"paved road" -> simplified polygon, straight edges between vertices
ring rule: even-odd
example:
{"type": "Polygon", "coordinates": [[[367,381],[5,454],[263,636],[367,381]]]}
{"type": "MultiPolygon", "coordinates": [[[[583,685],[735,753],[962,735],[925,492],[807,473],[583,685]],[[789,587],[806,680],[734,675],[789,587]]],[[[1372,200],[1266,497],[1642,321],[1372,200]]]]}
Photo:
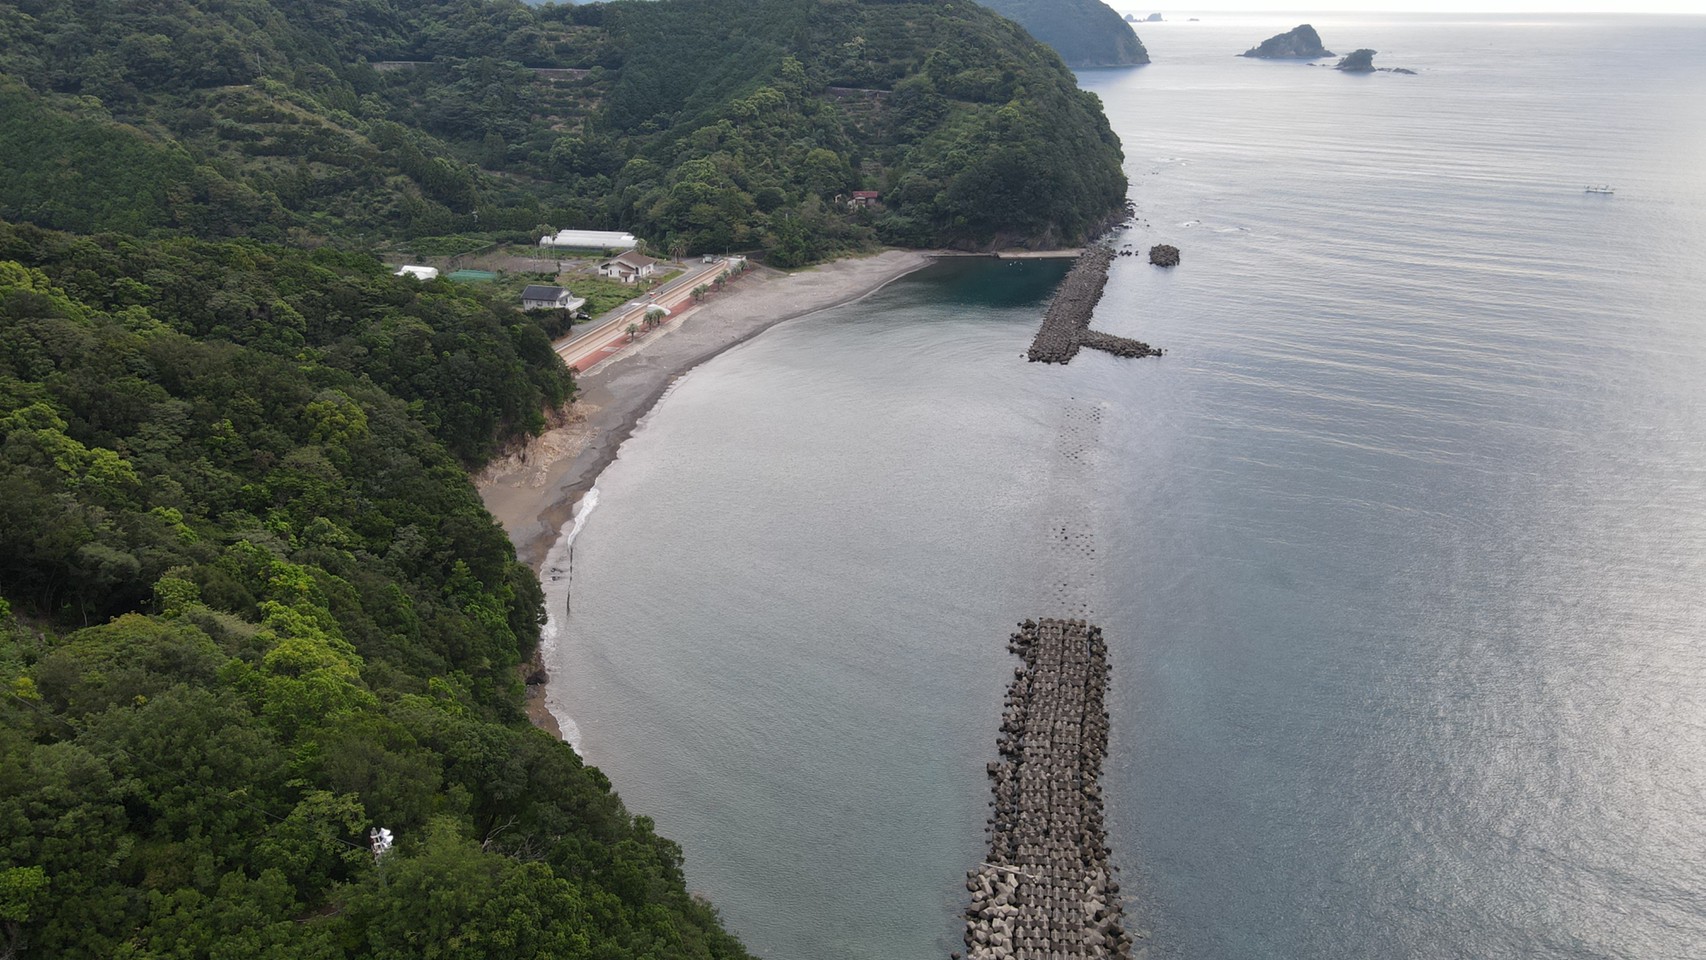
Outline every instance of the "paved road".
{"type": "Polygon", "coordinates": [[[728,266],[723,260],[708,264],[697,261],[687,263],[682,274],[645,296],[629,302],[606,314],[588,329],[578,331],[554,343],[554,348],[565,364],[578,372],[584,371],[627,345],[626,326],[640,322],[648,309],[654,306],[662,306],[674,316],[683,306],[691,303],[691,291],[701,284],[708,284],[728,266]]]}

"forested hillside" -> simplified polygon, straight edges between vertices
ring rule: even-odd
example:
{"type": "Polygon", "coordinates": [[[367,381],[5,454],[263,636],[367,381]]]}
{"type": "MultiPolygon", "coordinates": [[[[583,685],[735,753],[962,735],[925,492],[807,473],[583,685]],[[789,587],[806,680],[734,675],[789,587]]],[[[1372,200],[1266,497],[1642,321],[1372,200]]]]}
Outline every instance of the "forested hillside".
{"type": "Polygon", "coordinates": [[[538,642],[541,593],[477,498],[457,457],[478,458],[504,430],[524,430],[571,386],[538,330],[450,287],[389,277],[359,257],[230,243],[76,238],[0,223],[0,956],[46,957],[745,957],[708,909],[684,892],[678,848],[625,811],[601,775],[521,717],[516,666],[538,642]],[[377,864],[367,845],[373,826],[394,830],[398,846],[377,864]]]}
{"type": "Polygon", "coordinates": [[[1057,56],[982,7],[945,0],[671,0],[531,8],[513,0],[166,0],[146,5],[29,0],[0,5],[0,215],[82,232],[110,229],[369,244],[451,234],[520,237],[544,225],[631,229],[667,250],[765,248],[785,265],[880,241],[906,245],[1074,242],[1121,208],[1125,187],[1119,149],[1094,96],[1081,92],[1057,56]],[[878,207],[853,209],[843,201],[854,189],[880,191],[878,207]]]}
{"type": "Polygon", "coordinates": [[[375,247],[525,238],[544,226],[627,228],[671,252],[759,248],[784,267],[867,246],[1077,242],[1121,210],[1125,191],[1118,140],[1056,54],[989,10],[952,0],[663,0],[535,9],[507,0],[0,0],[0,958],[745,958],[744,950],[684,888],[679,849],[624,809],[603,776],[523,718],[517,668],[538,645],[542,594],[466,478],[506,440],[533,433],[574,388],[540,328],[513,309],[451,284],[392,277],[373,254],[375,247]],[[394,830],[397,846],[381,860],[368,847],[373,827],[394,830]]]}
{"type": "Polygon", "coordinates": [[[1100,0],[977,0],[983,5],[1017,22],[1035,37],[1056,50],[1069,65],[1076,67],[1108,67],[1146,64],[1150,62],[1147,52],[1137,35],[1114,10],[1100,0]]]}

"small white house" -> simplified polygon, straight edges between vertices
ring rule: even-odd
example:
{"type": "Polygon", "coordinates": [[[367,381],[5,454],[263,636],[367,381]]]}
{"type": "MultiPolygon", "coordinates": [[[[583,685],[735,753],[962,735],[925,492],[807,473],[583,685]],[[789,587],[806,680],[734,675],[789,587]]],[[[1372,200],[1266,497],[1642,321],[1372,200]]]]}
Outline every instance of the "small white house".
{"type": "Polygon", "coordinates": [[[540,285],[527,285],[522,294],[523,310],[541,310],[554,309],[574,311],[584,306],[587,301],[583,298],[574,297],[568,289],[556,286],[540,285]]]}
{"type": "Polygon", "coordinates": [[[599,275],[616,278],[624,283],[634,283],[641,279],[652,276],[660,262],[635,251],[630,251],[619,256],[602,262],[598,268],[599,275]]]}
{"type": "Polygon", "coordinates": [[[432,280],[439,276],[439,269],[427,266],[410,265],[404,265],[397,268],[394,272],[394,276],[410,276],[422,281],[432,280]]]}

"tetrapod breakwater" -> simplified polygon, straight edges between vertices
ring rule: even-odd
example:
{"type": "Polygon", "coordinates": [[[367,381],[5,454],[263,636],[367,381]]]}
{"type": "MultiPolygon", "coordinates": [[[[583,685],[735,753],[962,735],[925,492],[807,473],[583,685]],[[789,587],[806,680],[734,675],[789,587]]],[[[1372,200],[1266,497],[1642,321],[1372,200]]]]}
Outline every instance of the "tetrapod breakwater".
{"type": "Polygon", "coordinates": [[[1115,252],[1107,245],[1097,244],[1084,251],[1061,283],[1027,354],[1029,362],[1067,363],[1085,346],[1125,357],[1160,356],[1162,351],[1141,341],[1088,330],[1094,310],[1102,295],[1115,252]]]}
{"type": "Polygon", "coordinates": [[[1123,927],[1123,910],[1106,840],[1099,777],[1108,742],[1108,720],[1104,703],[1109,668],[1101,630],[1081,620],[1042,619],[1021,622],[1008,647],[1023,660],[1008,691],[998,744],[1001,760],[987,766],[994,796],[987,859],[966,875],[971,904],[966,911],[965,960],[1079,960],[1129,957],[1133,940],[1123,927]]]}

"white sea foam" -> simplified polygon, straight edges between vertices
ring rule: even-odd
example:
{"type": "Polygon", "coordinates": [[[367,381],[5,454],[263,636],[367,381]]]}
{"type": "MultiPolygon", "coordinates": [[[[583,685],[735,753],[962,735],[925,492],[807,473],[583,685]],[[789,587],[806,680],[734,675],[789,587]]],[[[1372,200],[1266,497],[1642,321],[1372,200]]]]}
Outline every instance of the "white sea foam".
{"type": "MultiPolygon", "coordinates": [[[[591,512],[597,505],[599,498],[599,490],[596,485],[585,493],[577,504],[571,526],[565,538],[565,550],[572,550],[573,540],[578,536],[591,512]]],[[[569,558],[572,562],[572,551],[569,558]]]]}
{"type": "MultiPolygon", "coordinates": [[[[573,517],[560,528],[560,535],[547,554],[541,573],[541,580],[547,612],[547,621],[541,631],[542,658],[550,671],[558,669],[555,653],[562,638],[570,600],[573,568],[573,544],[598,502],[599,489],[595,486],[584,494],[577,504],[573,517]]],[[[547,707],[558,722],[564,737],[578,752],[581,748],[580,730],[566,709],[547,691],[547,707]]]]}

